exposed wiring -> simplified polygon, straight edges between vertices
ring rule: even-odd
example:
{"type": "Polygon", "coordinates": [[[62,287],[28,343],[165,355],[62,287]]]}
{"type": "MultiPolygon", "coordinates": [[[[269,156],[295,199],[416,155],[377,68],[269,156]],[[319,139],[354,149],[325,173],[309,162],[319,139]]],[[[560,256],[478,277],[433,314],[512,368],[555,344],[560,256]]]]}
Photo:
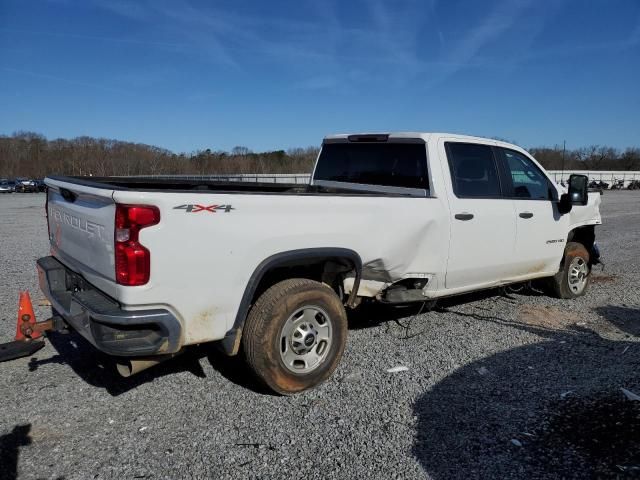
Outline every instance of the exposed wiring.
{"type": "Polygon", "coordinates": [[[517,293],[521,291],[525,288],[525,285],[523,284],[516,284],[514,285],[508,285],[508,286],[504,288],[510,292],[508,293],[517,293]]]}
{"type": "Polygon", "coordinates": [[[427,328],[426,327],[418,332],[413,334],[409,334],[411,327],[412,323],[416,318],[422,314],[427,304],[430,304],[427,311],[431,311],[435,306],[437,302],[436,300],[426,300],[422,302],[422,303],[418,312],[410,317],[404,325],[400,320],[395,319],[395,323],[399,326],[404,330],[404,337],[398,337],[404,340],[413,338],[421,335],[426,332],[427,328]]]}
{"type": "Polygon", "coordinates": [[[545,295],[547,294],[543,291],[534,287],[532,283],[533,282],[528,282],[528,288],[534,292],[540,295],[545,295]]]}

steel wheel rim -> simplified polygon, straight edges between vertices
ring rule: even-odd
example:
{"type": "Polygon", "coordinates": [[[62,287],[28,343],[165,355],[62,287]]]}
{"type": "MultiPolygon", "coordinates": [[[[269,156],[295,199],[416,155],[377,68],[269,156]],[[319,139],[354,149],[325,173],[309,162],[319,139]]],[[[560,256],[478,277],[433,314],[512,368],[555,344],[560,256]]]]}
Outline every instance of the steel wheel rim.
{"type": "Polygon", "coordinates": [[[587,279],[589,272],[589,268],[587,263],[582,257],[574,257],[569,265],[568,274],[568,284],[571,291],[576,295],[583,292],[587,284],[587,279]]]}
{"type": "Polygon", "coordinates": [[[332,344],[332,321],[326,311],[315,305],[305,305],[294,312],[286,321],[279,336],[279,348],[281,360],[286,368],[293,373],[300,374],[305,374],[317,369],[325,361],[332,344]]]}

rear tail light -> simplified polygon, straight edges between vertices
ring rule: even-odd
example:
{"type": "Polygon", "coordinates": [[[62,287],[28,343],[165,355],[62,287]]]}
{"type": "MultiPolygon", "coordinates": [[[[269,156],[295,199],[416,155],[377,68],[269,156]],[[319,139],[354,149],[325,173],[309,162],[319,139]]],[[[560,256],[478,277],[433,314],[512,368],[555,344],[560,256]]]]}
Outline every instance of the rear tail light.
{"type": "Polygon", "coordinates": [[[157,207],[145,205],[128,205],[116,204],[114,240],[115,244],[115,266],[116,282],[121,285],[132,286],[144,285],[148,282],[150,275],[150,251],[139,243],[139,231],[143,228],[158,224],[160,220],[160,213],[157,207]]]}

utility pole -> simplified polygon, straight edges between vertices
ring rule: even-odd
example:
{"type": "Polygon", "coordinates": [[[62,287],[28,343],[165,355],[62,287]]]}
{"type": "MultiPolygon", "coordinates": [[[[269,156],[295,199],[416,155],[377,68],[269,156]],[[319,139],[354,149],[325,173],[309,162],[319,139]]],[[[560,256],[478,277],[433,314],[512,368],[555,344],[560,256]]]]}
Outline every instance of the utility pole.
{"type": "Polygon", "coordinates": [[[564,181],[565,160],[566,142],[566,140],[563,140],[563,144],[562,161],[562,165],[561,182],[564,181]]]}

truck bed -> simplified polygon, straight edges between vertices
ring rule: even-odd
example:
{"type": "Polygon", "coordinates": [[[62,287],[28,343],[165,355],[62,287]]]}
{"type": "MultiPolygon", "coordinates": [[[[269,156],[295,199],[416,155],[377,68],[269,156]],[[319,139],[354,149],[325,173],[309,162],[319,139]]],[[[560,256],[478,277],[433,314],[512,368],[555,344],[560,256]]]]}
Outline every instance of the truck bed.
{"type": "Polygon", "coordinates": [[[192,178],[186,179],[176,178],[172,179],[149,177],[114,177],[62,176],[49,176],[49,178],[97,188],[106,188],[112,190],[170,191],[189,191],[198,190],[230,193],[234,192],[245,193],[257,192],[262,193],[308,193],[310,189],[308,185],[277,183],[267,183],[209,180],[204,178],[196,181],[192,178]]]}
{"type": "Polygon", "coordinates": [[[50,179],[89,187],[125,191],[163,192],[169,191],[178,192],[212,192],[228,194],[271,194],[294,195],[346,195],[369,196],[416,196],[415,192],[407,188],[406,192],[396,191],[385,191],[384,187],[373,186],[369,189],[365,186],[361,185],[357,188],[279,183],[242,182],[236,181],[224,181],[204,179],[196,181],[192,178],[186,179],[176,178],[172,179],[151,177],[116,177],[60,176],[50,175],[50,179]]]}

